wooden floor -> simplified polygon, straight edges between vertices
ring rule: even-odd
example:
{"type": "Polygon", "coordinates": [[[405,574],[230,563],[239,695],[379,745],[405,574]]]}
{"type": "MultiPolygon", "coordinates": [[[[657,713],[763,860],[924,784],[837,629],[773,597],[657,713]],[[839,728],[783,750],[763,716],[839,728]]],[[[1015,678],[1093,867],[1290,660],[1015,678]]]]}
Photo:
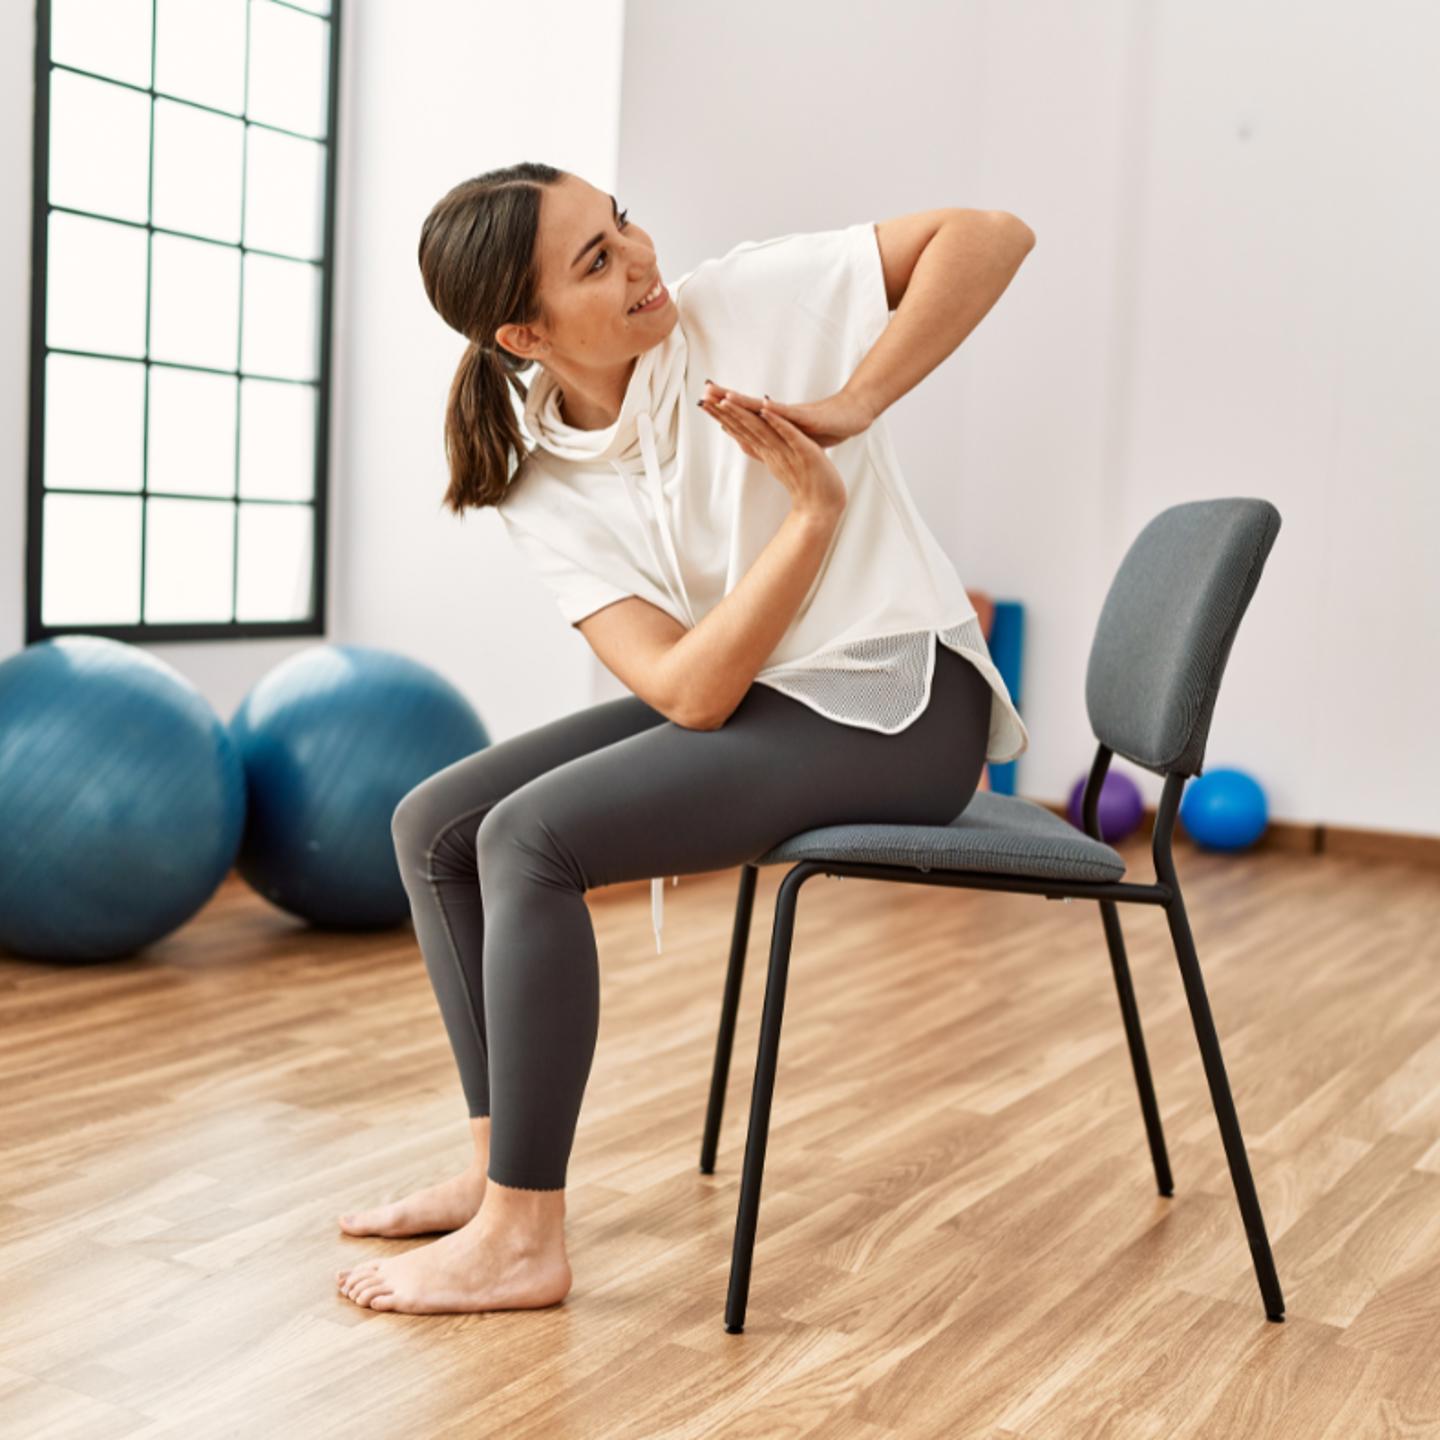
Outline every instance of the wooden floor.
{"type": "MultiPolygon", "coordinates": [[[[1121,908],[1175,1177],[1175,1197],[1157,1196],[1096,907],[1025,896],[814,878],[802,889],[746,1332],[729,1336],[722,1321],[773,899],[785,866],[763,869],[717,1174],[699,1174],[698,1154],[737,874],[685,877],[666,893],[665,955],[655,956],[645,884],[591,893],[603,969],[600,1038],[570,1171],[568,1243],[576,1286],[559,1308],[462,1316],[416,1316],[359,1309],[334,1289],[337,1267],[423,1242],[344,1238],[335,1213],[445,1177],[470,1154],[459,1082],[410,926],[377,937],[311,933],[230,878],[202,913],[139,960],[80,967],[0,960],[1,1429],[14,1437],[603,1437],[869,1440],[1297,1437],[1440,1436],[1440,886],[1433,868],[1270,851],[1237,858],[1205,854],[1178,840],[1177,861],[1289,1311],[1284,1325],[1265,1320],[1162,913],[1121,908]]],[[[1125,841],[1130,881],[1150,880],[1148,843],[1125,841]]]]}

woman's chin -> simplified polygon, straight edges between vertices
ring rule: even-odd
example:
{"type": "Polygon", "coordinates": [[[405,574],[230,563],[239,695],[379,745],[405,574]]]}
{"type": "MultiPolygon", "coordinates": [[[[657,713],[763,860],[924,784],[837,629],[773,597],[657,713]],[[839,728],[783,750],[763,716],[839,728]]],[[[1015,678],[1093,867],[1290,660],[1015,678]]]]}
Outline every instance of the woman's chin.
{"type": "Polygon", "coordinates": [[[678,321],[678,310],[673,301],[668,301],[665,305],[651,317],[652,323],[646,330],[653,331],[653,335],[645,335],[642,349],[648,349],[664,341],[670,335],[678,321]]]}

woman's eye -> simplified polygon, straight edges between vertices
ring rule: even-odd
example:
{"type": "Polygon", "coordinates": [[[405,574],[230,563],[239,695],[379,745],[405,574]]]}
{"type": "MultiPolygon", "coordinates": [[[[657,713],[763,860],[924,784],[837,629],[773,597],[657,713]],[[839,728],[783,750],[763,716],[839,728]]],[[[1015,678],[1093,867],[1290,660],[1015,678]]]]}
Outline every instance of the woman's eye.
{"type": "MultiPolygon", "coordinates": [[[[617,227],[623,231],[628,223],[628,208],[620,211],[617,220],[617,227]]],[[[600,255],[608,253],[603,246],[597,253],[595,262],[592,262],[591,273],[594,273],[597,269],[600,255]]]]}

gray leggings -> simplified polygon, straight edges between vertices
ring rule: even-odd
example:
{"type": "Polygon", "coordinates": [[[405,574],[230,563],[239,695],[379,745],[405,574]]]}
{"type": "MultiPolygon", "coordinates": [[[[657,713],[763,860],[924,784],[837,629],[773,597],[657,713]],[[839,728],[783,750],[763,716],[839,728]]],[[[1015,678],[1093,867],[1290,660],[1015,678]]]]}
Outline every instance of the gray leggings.
{"type": "MultiPolygon", "coordinates": [[[[508,1187],[562,1190],[598,1031],[599,959],[585,891],[619,881],[711,871],[746,864],[800,830],[844,822],[946,824],[966,807],[982,776],[992,702],[988,683],[971,663],[937,642],[934,684],[928,709],[905,729],[890,735],[836,722],[768,686],[754,683],[724,725],[711,731],[683,728],[634,695],[602,702],[480,750],[440,770],[404,796],[393,815],[392,834],[422,953],[456,1060],[471,1117],[492,1115],[488,1177],[508,1187]]],[[[717,966],[727,953],[726,937],[716,937],[717,966]]]]}

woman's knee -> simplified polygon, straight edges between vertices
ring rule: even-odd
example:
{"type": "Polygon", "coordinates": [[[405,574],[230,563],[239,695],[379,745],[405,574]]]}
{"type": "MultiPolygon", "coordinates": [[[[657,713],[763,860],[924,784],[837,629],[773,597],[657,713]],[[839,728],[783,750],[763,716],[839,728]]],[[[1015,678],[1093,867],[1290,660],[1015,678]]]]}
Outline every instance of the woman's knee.
{"type": "MultiPolygon", "coordinates": [[[[472,831],[477,821],[465,814],[463,804],[437,774],[420,783],[403,796],[393,811],[390,828],[397,856],[430,858],[443,844],[449,832],[465,829],[467,819],[472,831]]],[[[463,849],[469,852],[468,835],[463,849]]]]}
{"type": "Polygon", "coordinates": [[[476,860],[482,876],[493,877],[517,866],[530,874],[541,875],[552,883],[584,886],[584,878],[577,874],[568,850],[557,836],[555,827],[544,818],[533,784],[516,790],[493,805],[482,818],[475,837],[476,860]]]}

